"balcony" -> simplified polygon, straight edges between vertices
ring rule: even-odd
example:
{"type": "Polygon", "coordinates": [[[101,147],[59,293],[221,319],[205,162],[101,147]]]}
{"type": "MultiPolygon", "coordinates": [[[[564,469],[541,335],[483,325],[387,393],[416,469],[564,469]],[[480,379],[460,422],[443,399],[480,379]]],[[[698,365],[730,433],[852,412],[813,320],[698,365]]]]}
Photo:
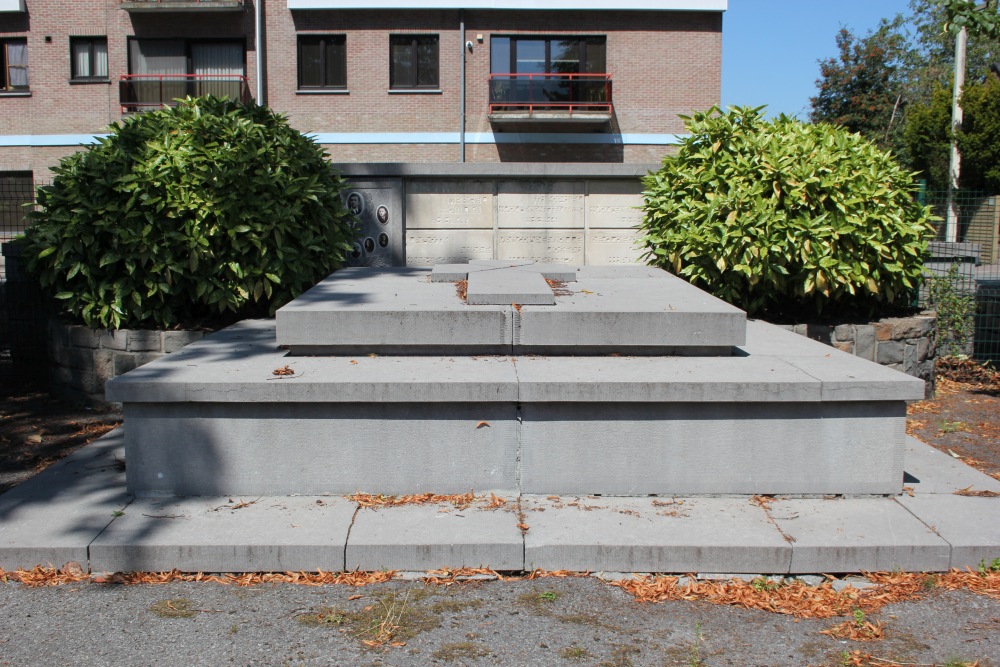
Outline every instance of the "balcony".
{"type": "Polygon", "coordinates": [[[245,5],[244,0],[119,0],[121,8],[130,13],[161,12],[229,12],[242,11],[245,5]]]}
{"type": "Polygon", "coordinates": [[[120,80],[120,102],[123,113],[134,112],[177,105],[175,99],[190,96],[198,96],[211,95],[219,97],[227,97],[247,103],[252,100],[247,78],[243,76],[220,74],[189,75],[181,74],[145,74],[141,75],[123,75],[120,80]]]}
{"type": "Polygon", "coordinates": [[[555,73],[506,73],[489,75],[489,119],[496,125],[508,126],[537,125],[572,126],[574,130],[603,129],[609,125],[613,114],[612,81],[609,74],[555,73]]]}

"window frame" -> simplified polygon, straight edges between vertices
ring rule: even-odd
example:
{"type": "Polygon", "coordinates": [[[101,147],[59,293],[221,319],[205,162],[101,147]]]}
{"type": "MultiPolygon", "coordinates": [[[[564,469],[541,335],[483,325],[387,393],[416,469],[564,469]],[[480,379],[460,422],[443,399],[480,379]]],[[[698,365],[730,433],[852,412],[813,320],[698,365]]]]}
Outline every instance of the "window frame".
{"type": "MultiPolygon", "coordinates": [[[[580,68],[578,73],[588,73],[589,65],[586,49],[586,44],[602,44],[604,49],[605,70],[607,70],[607,34],[585,34],[557,35],[542,33],[537,34],[525,33],[512,34],[498,33],[491,36],[490,72],[494,74],[518,74],[527,72],[517,72],[517,41],[544,41],[544,73],[555,73],[552,57],[552,41],[579,41],[579,58],[580,68]],[[498,38],[508,39],[508,58],[507,69],[499,68],[497,63],[493,63],[492,40],[498,38]]],[[[608,73],[606,72],[592,72],[596,73],[608,73]]]]}
{"type": "Polygon", "coordinates": [[[30,94],[30,74],[27,56],[27,36],[16,36],[14,37],[0,37],[0,95],[17,95],[30,94]],[[8,61],[8,54],[7,47],[11,44],[17,44],[25,46],[25,56],[26,64],[12,66],[8,61]],[[14,86],[11,82],[10,70],[13,66],[24,70],[28,83],[23,86],[14,86]]]}
{"type": "Polygon", "coordinates": [[[346,34],[336,33],[316,33],[314,34],[298,34],[296,42],[297,66],[297,91],[345,91],[347,87],[347,61],[346,34]],[[307,85],[303,83],[304,65],[304,59],[302,53],[303,46],[307,41],[320,44],[320,71],[322,82],[317,85],[307,85]],[[331,83],[326,80],[327,67],[326,67],[328,52],[326,47],[328,43],[332,46],[342,46],[341,53],[343,77],[343,83],[331,83]]]}
{"type": "Polygon", "coordinates": [[[391,91],[435,91],[440,89],[441,74],[440,69],[440,35],[431,33],[423,34],[406,34],[389,34],[389,87],[391,91]],[[414,47],[410,57],[410,67],[412,74],[409,82],[398,82],[393,55],[394,46],[406,40],[414,47]],[[427,40],[428,44],[432,43],[434,52],[434,83],[419,84],[421,76],[419,50],[421,40],[427,40]]]}
{"type": "Polygon", "coordinates": [[[70,50],[70,81],[76,83],[105,83],[110,82],[110,72],[107,36],[97,35],[93,36],[69,36],[70,50]],[[81,74],[76,71],[76,63],[74,46],[83,43],[89,43],[89,52],[90,74],[81,74]],[[95,57],[95,47],[96,43],[103,43],[104,47],[105,68],[108,72],[105,76],[93,75],[95,57]]]}

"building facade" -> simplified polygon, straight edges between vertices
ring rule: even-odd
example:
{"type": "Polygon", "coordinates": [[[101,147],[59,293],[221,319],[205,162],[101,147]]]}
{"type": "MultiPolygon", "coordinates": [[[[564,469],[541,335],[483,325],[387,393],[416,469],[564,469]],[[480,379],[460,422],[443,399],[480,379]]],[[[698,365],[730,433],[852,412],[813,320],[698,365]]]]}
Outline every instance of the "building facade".
{"type": "Polygon", "coordinates": [[[584,2],[504,0],[350,2],[342,0],[75,0],[0,0],[0,172],[36,172],[41,175],[61,156],[92,140],[123,115],[165,104],[184,94],[210,93],[252,97],[285,114],[296,128],[316,135],[337,162],[656,162],[683,127],[677,115],[716,105],[720,100],[722,15],[726,0],[624,0],[620,2],[584,2]]]}
{"type": "MultiPolygon", "coordinates": [[[[439,180],[426,165],[415,179],[405,179],[405,170],[391,170],[398,208],[428,210],[420,221],[408,216],[401,227],[418,229],[442,217],[411,196],[411,191],[434,195],[453,225],[449,207],[462,206],[466,192],[486,196],[491,216],[476,218],[475,228],[501,225],[504,190],[523,172],[535,183],[552,180],[550,203],[562,201],[561,191],[586,197],[597,170],[556,168],[567,163],[620,163],[607,173],[627,178],[629,185],[604,184],[597,190],[619,192],[632,205],[639,190],[636,174],[659,161],[684,129],[679,116],[720,102],[722,17],[727,0],[280,0],[0,0],[0,190],[50,181],[49,169],[62,157],[98,139],[110,124],[132,113],[171,104],[179,97],[209,93],[259,101],[288,116],[291,125],[314,136],[335,163],[468,164],[465,171],[450,166],[439,180]],[[523,163],[550,164],[552,169],[517,169],[523,163]]],[[[446,249],[432,258],[464,257],[446,249]]],[[[542,213],[543,219],[561,220],[562,213],[542,213]]]]}

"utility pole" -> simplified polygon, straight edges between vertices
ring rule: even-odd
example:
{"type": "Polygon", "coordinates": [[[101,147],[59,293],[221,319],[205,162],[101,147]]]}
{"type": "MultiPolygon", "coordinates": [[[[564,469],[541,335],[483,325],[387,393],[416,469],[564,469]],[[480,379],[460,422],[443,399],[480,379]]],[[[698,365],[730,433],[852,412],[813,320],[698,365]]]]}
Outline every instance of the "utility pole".
{"type": "Polygon", "coordinates": [[[965,79],[967,38],[968,34],[966,27],[962,27],[956,36],[953,96],[952,105],[952,131],[945,231],[945,242],[957,242],[958,214],[957,206],[955,202],[955,192],[959,186],[961,163],[961,157],[958,151],[955,134],[961,127],[963,120],[963,112],[960,102],[960,98],[965,79]]]}

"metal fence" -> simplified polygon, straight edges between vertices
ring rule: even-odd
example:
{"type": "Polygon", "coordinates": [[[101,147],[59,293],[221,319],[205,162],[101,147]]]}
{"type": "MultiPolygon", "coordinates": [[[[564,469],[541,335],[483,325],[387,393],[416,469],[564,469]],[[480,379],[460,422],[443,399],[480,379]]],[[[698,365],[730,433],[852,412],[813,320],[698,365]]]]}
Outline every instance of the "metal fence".
{"type": "Polygon", "coordinates": [[[48,377],[43,364],[46,357],[46,327],[47,303],[40,291],[24,273],[20,248],[10,242],[25,230],[35,194],[32,172],[6,172],[0,175],[0,245],[4,251],[0,255],[0,382],[6,387],[28,374],[37,378],[48,377]]]}
{"type": "Polygon", "coordinates": [[[978,192],[956,191],[949,202],[947,191],[925,191],[920,193],[921,201],[930,206],[939,220],[935,222],[937,237],[931,245],[931,256],[925,266],[930,274],[939,278],[948,277],[954,287],[949,303],[960,308],[966,303],[971,321],[968,328],[971,338],[966,349],[976,360],[1000,365],[1000,197],[978,192]]]}

